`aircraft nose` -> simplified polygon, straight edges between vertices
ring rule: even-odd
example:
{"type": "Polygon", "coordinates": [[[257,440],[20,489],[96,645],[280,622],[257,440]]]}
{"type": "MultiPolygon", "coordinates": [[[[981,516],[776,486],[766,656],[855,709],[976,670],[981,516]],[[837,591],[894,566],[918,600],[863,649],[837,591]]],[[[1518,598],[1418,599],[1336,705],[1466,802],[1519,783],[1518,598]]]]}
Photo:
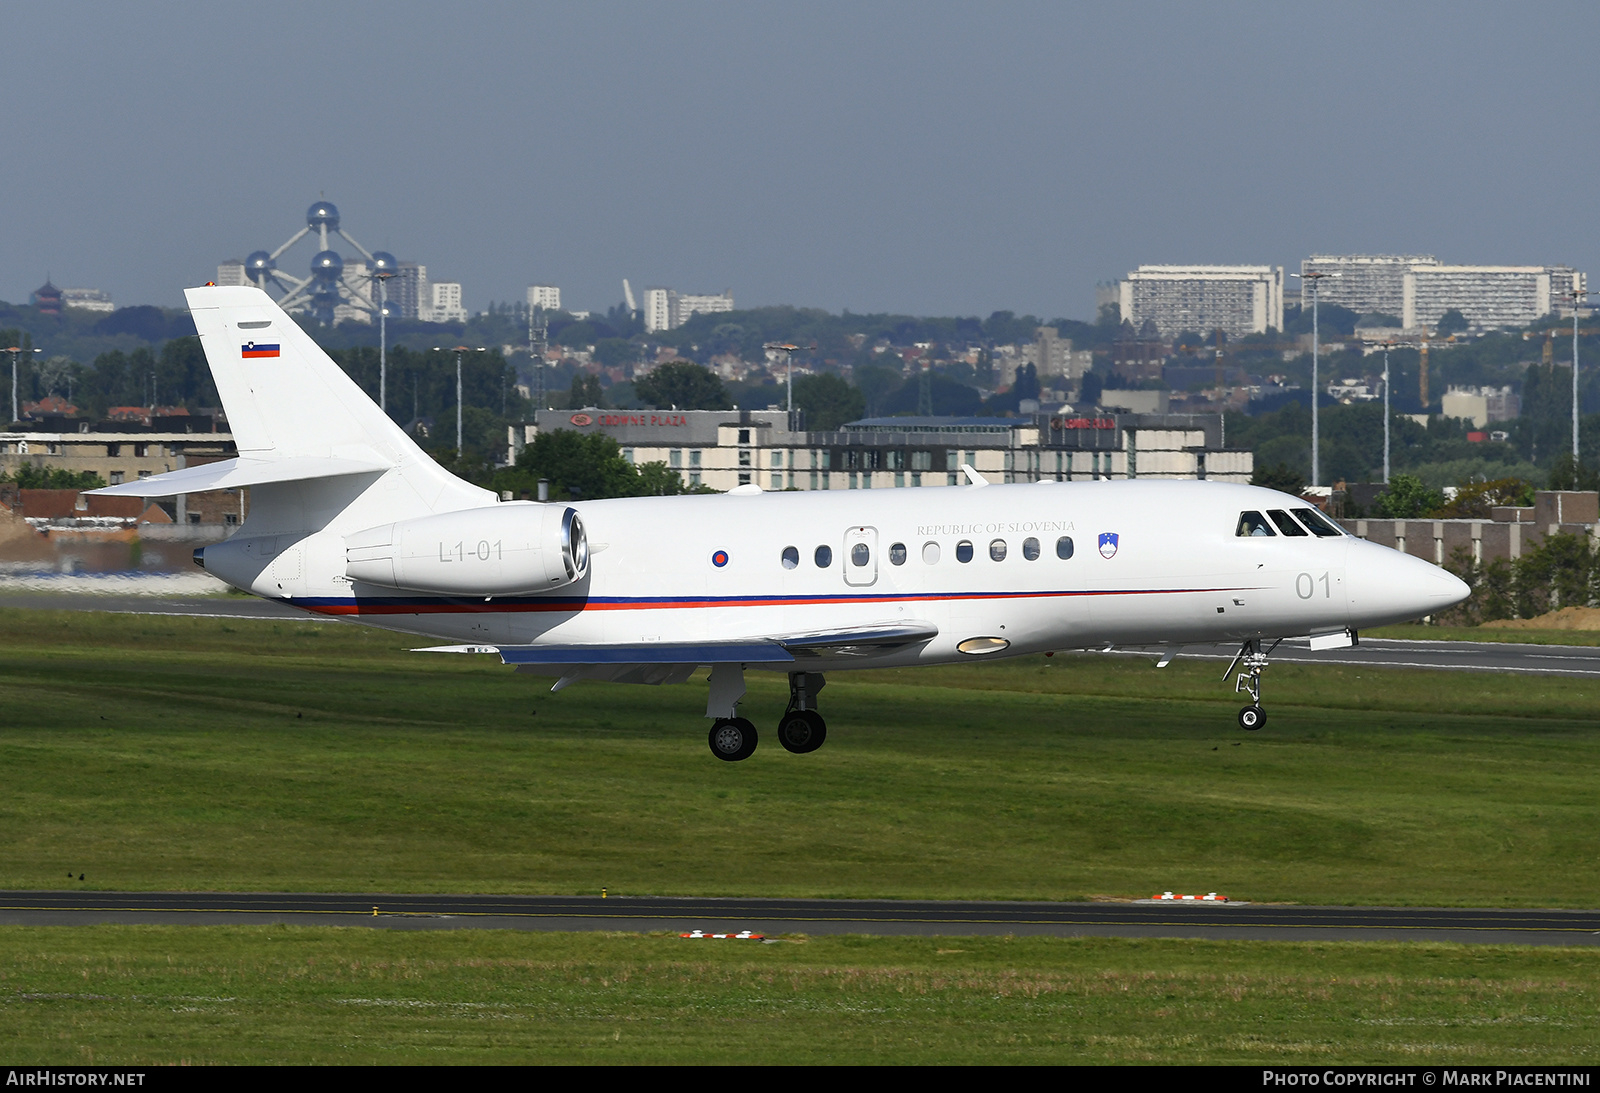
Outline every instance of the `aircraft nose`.
{"type": "Polygon", "coordinates": [[[1471,589],[1465,582],[1436,565],[1383,546],[1363,543],[1358,551],[1352,551],[1347,570],[1350,612],[1353,624],[1370,626],[1392,621],[1405,621],[1444,611],[1468,598],[1471,589]]]}

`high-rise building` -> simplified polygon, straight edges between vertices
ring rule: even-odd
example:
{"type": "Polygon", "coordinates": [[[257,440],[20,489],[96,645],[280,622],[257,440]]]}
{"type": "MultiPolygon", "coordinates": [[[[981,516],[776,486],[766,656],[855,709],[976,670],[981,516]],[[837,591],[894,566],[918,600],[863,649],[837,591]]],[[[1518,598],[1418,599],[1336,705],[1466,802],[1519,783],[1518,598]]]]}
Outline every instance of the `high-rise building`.
{"type": "MultiPolygon", "coordinates": [[[[1379,313],[1400,317],[1403,309],[1404,277],[1409,269],[1437,266],[1439,261],[1432,255],[1313,255],[1301,263],[1301,274],[1324,273],[1317,286],[1317,295],[1320,302],[1345,307],[1362,315],[1379,313]]],[[[1308,308],[1311,303],[1311,288],[1302,276],[1301,305],[1308,308]]]]}
{"type": "Polygon", "coordinates": [[[222,263],[217,267],[216,284],[220,286],[247,286],[251,284],[247,276],[245,264],[241,259],[231,259],[222,263]]]}
{"type": "Polygon", "coordinates": [[[406,319],[418,319],[424,311],[432,308],[432,296],[428,289],[427,268],[422,263],[397,261],[394,275],[389,278],[385,291],[390,307],[391,316],[406,319]]]}
{"type": "Polygon", "coordinates": [[[674,328],[681,326],[696,314],[704,314],[730,312],[734,310],[734,301],[730,290],[718,295],[700,294],[674,294],[672,313],[672,324],[674,328]]]}
{"type": "Polygon", "coordinates": [[[1563,307],[1563,295],[1586,287],[1586,275],[1566,266],[1456,266],[1415,266],[1404,273],[1401,317],[1405,328],[1434,327],[1448,310],[1459,311],[1473,330],[1484,330],[1524,326],[1563,307]]]}
{"type": "Polygon", "coordinates": [[[532,285],[527,288],[527,303],[530,308],[536,308],[551,312],[561,310],[560,287],[549,285],[532,285]]]}
{"type": "Polygon", "coordinates": [[[461,284],[457,282],[438,282],[429,284],[430,296],[430,305],[426,313],[419,316],[426,321],[438,323],[451,322],[465,322],[468,316],[462,302],[462,291],[461,284]]]}
{"type": "Polygon", "coordinates": [[[1034,360],[1038,376],[1042,382],[1047,378],[1058,378],[1070,381],[1079,380],[1092,365],[1092,351],[1074,351],[1072,340],[1061,338],[1055,326],[1042,326],[1037,328],[1034,350],[1034,360]]]}
{"type": "Polygon", "coordinates": [[[643,322],[647,333],[669,330],[673,327],[672,316],[672,299],[675,295],[671,289],[660,287],[646,287],[643,296],[643,322]]]}
{"type": "Polygon", "coordinates": [[[1231,337],[1283,328],[1283,267],[1247,265],[1141,265],[1120,283],[1119,303],[1122,317],[1141,329],[1147,319],[1153,322],[1159,335],[1168,338],[1190,331],[1205,335],[1219,329],[1231,337]]]}
{"type": "Polygon", "coordinates": [[[643,319],[647,333],[674,329],[684,324],[695,314],[730,312],[735,308],[731,290],[717,295],[680,294],[670,288],[650,287],[644,290],[643,307],[643,319]]]}

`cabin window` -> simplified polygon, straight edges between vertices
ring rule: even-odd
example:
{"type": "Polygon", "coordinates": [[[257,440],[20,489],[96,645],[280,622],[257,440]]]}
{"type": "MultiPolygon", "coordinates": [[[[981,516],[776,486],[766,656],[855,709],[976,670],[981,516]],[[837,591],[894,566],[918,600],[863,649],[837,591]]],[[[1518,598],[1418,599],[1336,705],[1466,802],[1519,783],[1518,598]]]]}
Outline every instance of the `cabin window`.
{"type": "Polygon", "coordinates": [[[863,543],[857,543],[852,547],[850,556],[852,565],[859,567],[865,567],[870,562],[870,550],[867,544],[863,543]]]}
{"type": "Polygon", "coordinates": [[[926,543],[922,549],[922,559],[926,565],[935,565],[940,561],[941,553],[941,548],[937,542],[930,541],[926,543]]]}
{"type": "Polygon", "coordinates": [[[1246,511],[1241,514],[1235,534],[1240,537],[1268,537],[1276,534],[1261,513],[1254,511],[1246,511]]]}
{"type": "Polygon", "coordinates": [[[1330,521],[1326,516],[1314,509],[1305,508],[1293,510],[1294,514],[1304,523],[1311,532],[1320,537],[1336,537],[1341,536],[1345,533],[1330,521]]]}
{"type": "Polygon", "coordinates": [[[989,555],[992,561],[999,562],[1004,561],[1007,555],[1008,548],[1005,540],[1001,539],[997,539],[992,541],[989,547],[989,555]]]}
{"type": "Polygon", "coordinates": [[[780,558],[784,569],[794,569],[798,567],[799,563],[799,553],[797,548],[793,546],[785,547],[780,558]]]}
{"type": "Polygon", "coordinates": [[[896,566],[904,565],[908,557],[908,552],[905,543],[893,543],[889,549],[889,559],[891,563],[896,566]]]}
{"type": "Polygon", "coordinates": [[[831,565],[832,555],[831,547],[826,545],[822,545],[817,547],[814,553],[814,562],[818,568],[827,568],[831,565]]]}
{"type": "Polygon", "coordinates": [[[974,551],[972,542],[964,540],[957,543],[956,551],[957,560],[962,563],[969,563],[972,559],[974,551]]]}
{"type": "Polygon", "coordinates": [[[1269,510],[1268,514],[1274,523],[1285,536],[1295,536],[1304,537],[1308,532],[1292,519],[1286,511],[1280,510],[1269,510]]]}
{"type": "Polygon", "coordinates": [[[1057,539],[1056,552],[1058,558],[1064,560],[1072,558],[1074,551],[1074,546],[1072,538],[1064,536],[1057,539]]]}
{"type": "Polygon", "coordinates": [[[1036,560],[1040,557],[1041,551],[1039,539],[1030,537],[1024,540],[1023,547],[1023,555],[1026,560],[1031,561],[1036,560]]]}

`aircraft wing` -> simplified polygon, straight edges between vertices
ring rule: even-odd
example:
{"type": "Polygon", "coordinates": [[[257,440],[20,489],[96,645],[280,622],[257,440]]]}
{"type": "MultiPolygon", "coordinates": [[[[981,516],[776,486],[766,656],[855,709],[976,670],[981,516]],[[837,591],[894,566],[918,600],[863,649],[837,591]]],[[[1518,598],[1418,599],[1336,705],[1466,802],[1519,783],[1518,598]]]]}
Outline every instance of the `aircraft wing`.
{"type": "Polygon", "coordinates": [[[497,652],[504,663],[535,672],[543,668],[604,666],[624,671],[631,668],[686,666],[690,670],[698,666],[724,664],[764,665],[797,664],[826,657],[869,658],[933,639],[939,631],[930,623],[916,622],[862,626],[735,641],[653,642],[627,644],[549,644],[484,646],[480,645],[435,647],[421,651],[446,652],[497,652]]]}

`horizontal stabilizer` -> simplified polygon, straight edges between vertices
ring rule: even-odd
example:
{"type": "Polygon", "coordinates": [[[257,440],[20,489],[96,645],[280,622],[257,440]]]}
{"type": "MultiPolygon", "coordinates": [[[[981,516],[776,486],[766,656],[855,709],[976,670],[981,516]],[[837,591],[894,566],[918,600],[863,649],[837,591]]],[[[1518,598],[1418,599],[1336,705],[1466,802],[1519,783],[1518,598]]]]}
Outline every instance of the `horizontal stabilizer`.
{"type": "Polygon", "coordinates": [[[277,459],[237,458],[171,472],[86,492],[95,495],[117,496],[162,497],[258,485],[356,474],[383,473],[393,466],[376,458],[367,460],[346,458],[306,456],[277,459]]]}

